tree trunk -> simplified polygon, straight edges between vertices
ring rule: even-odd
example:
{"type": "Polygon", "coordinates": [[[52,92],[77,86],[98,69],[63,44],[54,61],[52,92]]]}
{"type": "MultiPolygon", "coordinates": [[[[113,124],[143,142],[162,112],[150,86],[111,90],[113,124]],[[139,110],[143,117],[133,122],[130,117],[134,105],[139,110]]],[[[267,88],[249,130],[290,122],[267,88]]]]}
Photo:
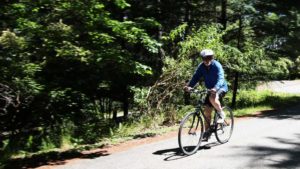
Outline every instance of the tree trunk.
{"type": "Polygon", "coordinates": [[[235,108],[236,104],[236,99],[238,87],[238,80],[239,74],[236,70],[234,78],[234,85],[233,92],[232,103],[231,107],[234,108],[235,108]]]}
{"type": "Polygon", "coordinates": [[[223,30],[226,30],[227,26],[227,11],[226,13],[227,9],[227,0],[222,0],[221,9],[221,21],[220,19],[222,26],[223,24],[223,30]]]}
{"type": "Polygon", "coordinates": [[[185,0],[185,14],[184,23],[185,21],[188,25],[189,27],[190,25],[190,21],[191,17],[190,12],[191,8],[189,0],[185,0]]]}
{"type": "MultiPolygon", "coordinates": [[[[157,0],[157,9],[156,13],[157,11],[158,20],[161,21],[162,21],[163,18],[162,17],[161,0],[157,0]]],[[[161,40],[162,39],[162,35],[163,31],[161,26],[160,28],[159,26],[157,34],[158,35],[158,39],[161,40]]]]}
{"type": "Polygon", "coordinates": [[[127,93],[127,91],[125,95],[124,94],[123,107],[124,115],[124,119],[127,119],[128,115],[129,103],[127,93]]]}
{"type": "MultiPolygon", "coordinates": [[[[236,104],[236,99],[238,87],[238,82],[239,72],[237,71],[235,72],[234,81],[233,93],[232,102],[232,108],[235,108],[236,104]]],[[[240,13],[239,18],[239,24],[238,39],[237,47],[241,52],[241,41],[242,25],[242,16],[240,13]]]]}
{"type": "Polygon", "coordinates": [[[113,119],[116,123],[117,121],[117,108],[114,108],[113,111],[113,119]]]}

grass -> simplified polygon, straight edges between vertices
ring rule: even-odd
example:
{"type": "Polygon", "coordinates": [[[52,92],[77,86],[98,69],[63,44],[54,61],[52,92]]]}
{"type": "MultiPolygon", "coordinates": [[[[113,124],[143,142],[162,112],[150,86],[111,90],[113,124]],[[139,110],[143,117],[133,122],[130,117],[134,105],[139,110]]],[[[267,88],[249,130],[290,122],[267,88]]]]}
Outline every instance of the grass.
{"type": "Polygon", "coordinates": [[[255,91],[241,91],[239,94],[237,101],[237,107],[234,111],[236,117],[248,116],[254,114],[259,111],[269,110],[276,109],[280,109],[298,104],[300,100],[300,95],[298,94],[293,94],[279,93],[268,91],[263,91],[259,92],[255,91]]]}
{"type": "Polygon", "coordinates": [[[256,113],[257,112],[268,110],[271,110],[274,109],[270,106],[259,106],[255,107],[251,107],[238,109],[234,110],[234,116],[237,117],[242,117],[252,115],[256,113]]]}
{"type": "Polygon", "coordinates": [[[141,119],[139,122],[131,123],[124,125],[120,124],[116,130],[112,131],[111,132],[111,136],[105,139],[104,138],[103,144],[110,144],[110,145],[114,144],[118,144],[129,140],[141,138],[152,137],[166,133],[177,129],[176,125],[170,126],[165,126],[158,123],[162,123],[163,119],[163,117],[161,116],[157,116],[156,118],[150,119],[146,117],[141,119]]]}

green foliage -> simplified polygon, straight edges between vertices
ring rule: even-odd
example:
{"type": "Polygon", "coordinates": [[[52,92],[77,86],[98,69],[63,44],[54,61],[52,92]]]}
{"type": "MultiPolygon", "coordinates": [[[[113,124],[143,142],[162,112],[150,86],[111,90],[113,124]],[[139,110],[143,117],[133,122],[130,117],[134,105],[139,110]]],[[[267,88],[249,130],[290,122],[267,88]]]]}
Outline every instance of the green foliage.
{"type": "Polygon", "coordinates": [[[11,49],[15,50],[22,49],[25,47],[25,39],[21,37],[19,37],[14,33],[8,30],[9,31],[2,31],[2,34],[0,38],[0,44],[3,49],[11,49]]]}
{"type": "Polygon", "coordinates": [[[295,70],[293,70],[297,73],[295,74],[298,74],[299,77],[300,73],[300,56],[298,56],[295,62],[295,70]]]}
{"type": "Polygon", "coordinates": [[[291,94],[280,93],[272,92],[267,90],[265,91],[245,90],[241,90],[238,95],[237,102],[237,108],[255,107],[260,106],[270,106],[270,108],[278,108],[294,103],[296,104],[299,97],[299,96],[291,94]]]}
{"type": "Polygon", "coordinates": [[[143,88],[135,87],[131,87],[131,91],[133,91],[135,93],[134,102],[136,105],[135,107],[139,108],[138,109],[138,111],[142,111],[142,109],[146,107],[147,103],[146,99],[149,89],[150,88],[143,88]]]}
{"type": "Polygon", "coordinates": [[[280,77],[281,74],[281,77],[287,77],[290,73],[291,68],[294,67],[294,63],[289,59],[287,58],[282,58],[284,57],[280,58],[276,61],[274,66],[278,69],[273,70],[276,75],[277,73],[280,77]]]}
{"type": "Polygon", "coordinates": [[[141,76],[152,75],[153,73],[151,67],[150,67],[146,65],[144,65],[138,62],[135,62],[135,67],[134,74],[137,74],[141,76]]]}
{"type": "Polygon", "coordinates": [[[84,48],[74,45],[69,42],[65,41],[63,41],[61,47],[56,49],[57,54],[55,55],[58,57],[72,57],[72,59],[78,60],[82,62],[88,62],[89,57],[91,54],[92,53],[88,50],[85,50],[84,48]]]}
{"type": "Polygon", "coordinates": [[[131,21],[126,21],[122,22],[115,20],[109,20],[111,21],[107,21],[107,24],[112,30],[118,36],[125,39],[128,43],[136,43],[141,42],[146,48],[149,52],[156,53],[158,52],[158,47],[162,45],[155,40],[149,37],[145,30],[141,29],[135,22],[131,21]]]}
{"type": "MultiPolygon", "coordinates": [[[[177,119],[179,121],[184,118],[185,115],[189,112],[194,111],[194,106],[192,105],[184,105],[186,106],[178,107],[177,116],[178,116],[177,119]]],[[[194,98],[198,100],[200,98],[194,98]]]]}
{"type": "Polygon", "coordinates": [[[272,92],[268,91],[260,92],[258,92],[254,90],[250,91],[244,90],[240,91],[239,90],[237,101],[237,106],[240,107],[253,107],[261,103],[265,100],[266,100],[267,96],[272,95],[272,92]]]}
{"type": "Polygon", "coordinates": [[[44,139],[43,137],[40,148],[42,150],[48,150],[56,148],[57,146],[54,144],[53,143],[49,137],[45,137],[44,139]]]}
{"type": "Polygon", "coordinates": [[[17,88],[24,90],[26,90],[22,92],[29,94],[27,95],[36,95],[40,93],[44,88],[44,86],[38,83],[35,78],[37,73],[38,73],[42,70],[41,69],[40,65],[32,63],[30,63],[22,65],[22,68],[24,75],[22,78],[16,77],[13,81],[17,88]]]}
{"type": "Polygon", "coordinates": [[[109,125],[110,121],[106,119],[102,110],[99,100],[105,97],[121,101],[130,86],[135,86],[139,79],[152,76],[153,72],[152,65],[142,59],[154,56],[161,44],[148,33],[148,28],[154,29],[161,25],[152,18],[141,17],[119,20],[119,15],[125,9],[129,9],[130,5],[124,0],[116,0],[108,2],[94,0],[84,3],[77,0],[71,3],[58,1],[24,2],[1,2],[0,9],[1,15],[4,19],[0,26],[2,32],[0,38],[0,59],[1,82],[5,82],[15,89],[23,105],[8,112],[5,122],[19,125],[7,127],[11,130],[18,130],[25,125],[29,130],[34,127],[41,127],[47,132],[42,136],[33,136],[24,141],[29,143],[25,147],[39,147],[32,144],[32,138],[39,138],[40,149],[51,147],[60,147],[64,142],[89,143],[95,142],[107,133],[105,127],[109,125]],[[105,90],[111,92],[111,96],[103,93],[101,86],[102,82],[108,82],[105,90]],[[26,113],[27,119],[22,118],[26,113]]]}
{"type": "Polygon", "coordinates": [[[288,106],[292,106],[296,104],[300,97],[299,95],[280,93],[279,93],[268,91],[242,90],[239,93],[237,100],[237,108],[234,110],[236,118],[237,117],[250,115],[252,114],[260,111],[276,109],[284,109],[288,106]]]}
{"type": "Polygon", "coordinates": [[[72,30],[72,26],[70,25],[68,25],[62,22],[62,20],[58,21],[60,22],[54,23],[50,23],[47,27],[46,29],[49,37],[62,38],[69,38],[69,36],[71,36],[73,31],[75,30],[72,30]]]}
{"type": "Polygon", "coordinates": [[[222,33],[221,33],[218,25],[209,25],[201,27],[198,29],[194,28],[192,29],[190,34],[188,35],[184,41],[179,42],[180,50],[179,55],[181,55],[184,57],[188,57],[194,55],[199,56],[199,51],[203,50],[204,49],[211,49],[215,52],[217,57],[222,57],[220,53],[222,49],[223,44],[222,41],[222,33]]]}
{"type": "MultiPolygon", "coordinates": [[[[169,35],[170,40],[173,41],[177,40],[176,39],[176,38],[180,38],[184,37],[185,33],[186,30],[188,25],[185,23],[178,26],[178,27],[172,30],[171,31],[169,35]]],[[[168,37],[164,37],[167,38],[168,38],[168,37]]]]}
{"type": "Polygon", "coordinates": [[[129,5],[125,0],[116,0],[114,1],[116,5],[123,9],[123,8],[130,7],[130,3],[129,5]]]}
{"type": "MultiPolygon", "coordinates": [[[[179,105],[182,105],[184,101],[183,97],[184,93],[182,88],[193,73],[195,69],[191,59],[188,59],[192,56],[197,57],[200,50],[204,47],[215,49],[216,53],[222,52],[222,47],[221,36],[218,32],[217,26],[212,25],[210,26],[206,26],[202,28],[196,29],[192,29],[192,32],[188,35],[184,41],[178,42],[179,49],[179,53],[176,59],[169,56],[164,58],[164,67],[162,68],[163,72],[162,74],[155,84],[150,88],[147,100],[148,113],[154,116],[160,112],[164,113],[166,123],[174,124],[178,119],[177,110],[179,105]]],[[[165,38],[171,40],[180,35],[183,30],[184,30],[185,24],[178,27],[170,33],[170,38],[165,38]]]]}

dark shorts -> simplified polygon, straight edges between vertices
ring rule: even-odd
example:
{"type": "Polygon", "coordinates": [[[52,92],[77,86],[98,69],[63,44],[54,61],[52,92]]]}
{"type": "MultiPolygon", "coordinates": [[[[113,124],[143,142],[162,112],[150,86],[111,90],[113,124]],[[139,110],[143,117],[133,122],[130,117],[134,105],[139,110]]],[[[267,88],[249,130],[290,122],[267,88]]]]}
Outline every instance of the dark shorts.
{"type": "MultiPolygon", "coordinates": [[[[219,99],[222,103],[221,99],[222,100],[226,94],[226,92],[224,90],[220,89],[221,90],[218,90],[216,94],[219,96],[219,99]]],[[[209,98],[210,94],[208,94],[205,99],[204,105],[206,105],[210,107],[212,107],[214,106],[210,103],[209,98]]]]}

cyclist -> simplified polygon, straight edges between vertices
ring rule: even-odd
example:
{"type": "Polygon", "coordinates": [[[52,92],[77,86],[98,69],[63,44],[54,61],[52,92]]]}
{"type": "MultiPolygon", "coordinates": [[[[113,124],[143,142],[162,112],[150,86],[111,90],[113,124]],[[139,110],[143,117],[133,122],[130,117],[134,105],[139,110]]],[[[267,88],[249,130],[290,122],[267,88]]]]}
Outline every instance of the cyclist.
{"type": "MultiPolygon", "coordinates": [[[[210,94],[206,97],[204,113],[208,120],[211,121],[211,114],[213,110],[213,106],[216,109],[220,116],[220,117],[217,121],[217,123],[223,123],[225,118],[225,114],[221,108],[221,104],[219,100],[220,98],[224,97],[224,96],[228,90],[227,82],[226,81],[224,77],[224,71],[221,64],[217,61],[214,58],[214,52],[209,49],[205,49],[200,52],[200,54],[203,62],[199,64],[199,65],[192,78],[189,82],[184,88],[184,90],[188,92],[189,91],[197,84],[202,77],[204,78],[205,86],[206,88],[210,90],[210,94]]],[[[210,135],[208,131],[206,130],[208,129],[210,124],[205,123],[205,130],[206,132],[204,133],[203,140],[208,140],[208,139],[210,135]]]]}

